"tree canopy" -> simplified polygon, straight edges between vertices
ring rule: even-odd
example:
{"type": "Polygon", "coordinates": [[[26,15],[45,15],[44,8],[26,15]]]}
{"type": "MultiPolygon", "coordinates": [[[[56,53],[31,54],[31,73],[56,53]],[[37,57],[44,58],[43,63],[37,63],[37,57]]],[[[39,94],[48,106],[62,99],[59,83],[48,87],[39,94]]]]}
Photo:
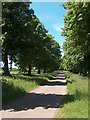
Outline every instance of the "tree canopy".
{"type": "Polygon", "coordinates": [[[31,3],[29,2],[7,2],[9,3],[3,2],[2,5],[2,41],[3,39],[2,48],[3,55],[4,69],[4,75],[9,75],[10,71],[8,65],[9,61],[11,61],[10,63],[12,64],[12,60],[13,61],[17,64],[21,71],[28,71],[28,74],[31,75],[31,71],[32,67],[36,67],[38,70],[38,72],[39,74],[42,69],[44,72],[48,71],[50,72],[58,69],[61,55],[60,48],[59,44],[55,41],[53,37],[48,32],[45,27],[40,21],[35,14],[33,9],[30,6],[31,3]],[[8,62],[8,58],[9,56],[9,60],[8,62]]]}
{"type": "Polygon", "coordinates": [[[67,12],[64,18],[64,28],[62,34],[64,37],[65,35],[65,41],[63,45],[64,51],[63,63],[64,69],[79,73],[88,74],[86,73],[90,72],[90,3],[88,2],[66,2],[63,6],[67,11],[67,12]]]}

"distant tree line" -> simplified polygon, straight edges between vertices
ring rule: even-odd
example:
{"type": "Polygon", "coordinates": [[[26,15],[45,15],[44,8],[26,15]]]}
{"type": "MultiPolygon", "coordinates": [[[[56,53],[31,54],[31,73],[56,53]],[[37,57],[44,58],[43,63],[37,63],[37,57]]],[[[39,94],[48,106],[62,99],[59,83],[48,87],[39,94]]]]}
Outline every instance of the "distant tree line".
{"type": "Polygon", "coordinates": [[[8,75],[10,74],[10,70],[8,66],[8,63],[10,62],[12,69],[12,62],[15,62],[21,71],[27,71],[30,76],[32,67],[36,67],[38,71],[39,75],[42,69],[45,72],[50,72],[56,70],[58,70],[60,63],[61,53],[59,44],[55,41],[53,37],[48,32],[45,27],[40,21],[35,14],[33,9],[30,6],[31,3],[29,2],[3,2],[2,5],[2,40],[1,38],[2,46],[2,58],[4,65],[3,69],[3,73],[4,75],[8,75]],[[8,55],[9,56],[9,62],[8,60],[8,55]]]}
{"type": "Polygon", "coordinates": [[[85,75],[87,75],[87,73],[90,73],[90,3],[88,2],[66,2],[63,6],[67,11],[67,12],[64,18],[64,26],[63,30],[62,35],[65,36],[65,41],[63,45],[64,50],[63,65],[64,69],[77,73],[81,73],[85,75]]]}

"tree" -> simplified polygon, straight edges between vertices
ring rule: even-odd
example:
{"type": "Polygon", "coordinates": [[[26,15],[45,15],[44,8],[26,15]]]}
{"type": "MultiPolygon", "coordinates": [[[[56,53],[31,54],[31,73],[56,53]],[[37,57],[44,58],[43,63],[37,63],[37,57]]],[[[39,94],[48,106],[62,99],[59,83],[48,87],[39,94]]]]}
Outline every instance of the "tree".
{"type": "Polygon", "coordinates": [[[30,9],[30,3],[27,3],[22,2],[18,3],[3,3],[2,8],[3,9],[2,12],[3,16],[2,17],[3,22],[2,26],[3,40],[2,49],[3,47],[3,53],[4,71],[4,75],[9,75],[8,60],[8,56],[10,59],[10,63],[12,67],[12,61],[14,61],[22,71],[27,71],[30,76],[31,74],[31,69],[33,65],[38,68],[38,73],[40,73],[40,70],[43,69],[47,69],[48,71],[52,71],[58,69],[58,65],[60,57],[60,49],[59,45],[54,39],[51,35],[49,35],[47,30],[46,30],[44,26],[37,17],[34,13],[34,9],[30,9]],[[53,67],[52,65],[53,63],[53,67]]]}
{"type": "Polygon", "coordinates": [[[90,48],[90,39],[88,35],[89,35],[90,31],[90,16],[89,18],[90,14],[90,3],[82,2],[68,2],[63,5],[66,10],[67,8],[67,12],[66,15],[64,19],[64,24],[65,22],[64,28],[62,34],[64,37],[65,35],[65,41],[63,46],[65,54],[63,59],[64,63],[64,68],[68,70],[72,70],[70,71],[86,74],[88,72],[90,72],[90,66],[88,66],[89,62],[90,49],[87,48],[90,48]]]}
{"type": "Polygon", "coordinates": [[[3,54],[4,70],[4,75],[9,75],[8,60],[8,55],[14,57],[15,57],[22,47],[22,43],[23,45],[25,38],[26,40],[26,36],[24,36],[25,31],[26,29],[26,25],[28,22],[28,15],[29,17],[29,21],[31,18],[32,13],[33,15],[33,11],[31,10],[29,10],[29,4],[31,3],[23,3],[25,2],[19,3],[7,3],[3,2],[2,5],[2,26],[3,42],[2,46],[3,50],[3,54]]]}

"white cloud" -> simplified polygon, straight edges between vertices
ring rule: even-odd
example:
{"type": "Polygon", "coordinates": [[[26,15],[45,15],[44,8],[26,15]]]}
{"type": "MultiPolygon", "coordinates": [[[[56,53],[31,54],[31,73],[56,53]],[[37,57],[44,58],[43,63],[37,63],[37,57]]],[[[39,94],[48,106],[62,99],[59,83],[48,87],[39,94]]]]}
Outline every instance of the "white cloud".
{"type": "Polygon", "coordinates": [[[61,49],[63,47],[63,43],[64,42],[60,43],[61,49]]]}
{"type": "Polygon", "coordinates": [[[63,42],[61,43],[59,43],[61,48],[61,54],[63,58],[64,55],[63,46],[63,42]]]}
{"type": "Polygon", "coordinates": [[[63,26],[56,24],[54,25],[53,26],[53,27],[56,31],[61,32],[62,32],[62,30],[63,26]]]}
{"type": "Polygon", "coordinates": [[[62,58],[64,56],[64,52],[61,52],[62,58]]]}

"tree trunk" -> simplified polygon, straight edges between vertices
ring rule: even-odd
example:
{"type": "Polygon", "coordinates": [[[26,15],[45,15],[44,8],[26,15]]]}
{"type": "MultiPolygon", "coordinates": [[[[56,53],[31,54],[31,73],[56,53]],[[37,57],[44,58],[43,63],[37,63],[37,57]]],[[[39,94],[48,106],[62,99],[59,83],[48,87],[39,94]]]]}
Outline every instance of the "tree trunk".
{"type": "Polygon", "coordinates": [[[38,73],[39,75],[41,71],[40,70],[40,65],[38,68],[38,73]]]}
{"type": "Polygon", "coordinates": [[[8,76],[10,75],[9,71],[8,62],[8,56],[5,48],[3,51],[3,57],[4,67],[3,71],[4,69],[3,75],[8,76]]]}
{"type": "Polygon", "coordinates": [[[31,75],[31,68],[32,70],[31,63],[29,66],[28,75],[31,75]]]}
{"type": "Polygon", "coordinates": [[[13,61],[12,57],[10,57],[10,71],[12,71],[12,65],[13,61]]]}
{"type": "Polygon", "coordinates": [[[44,67],[44,73],[46,73],[46,69],[44,67]]]}

